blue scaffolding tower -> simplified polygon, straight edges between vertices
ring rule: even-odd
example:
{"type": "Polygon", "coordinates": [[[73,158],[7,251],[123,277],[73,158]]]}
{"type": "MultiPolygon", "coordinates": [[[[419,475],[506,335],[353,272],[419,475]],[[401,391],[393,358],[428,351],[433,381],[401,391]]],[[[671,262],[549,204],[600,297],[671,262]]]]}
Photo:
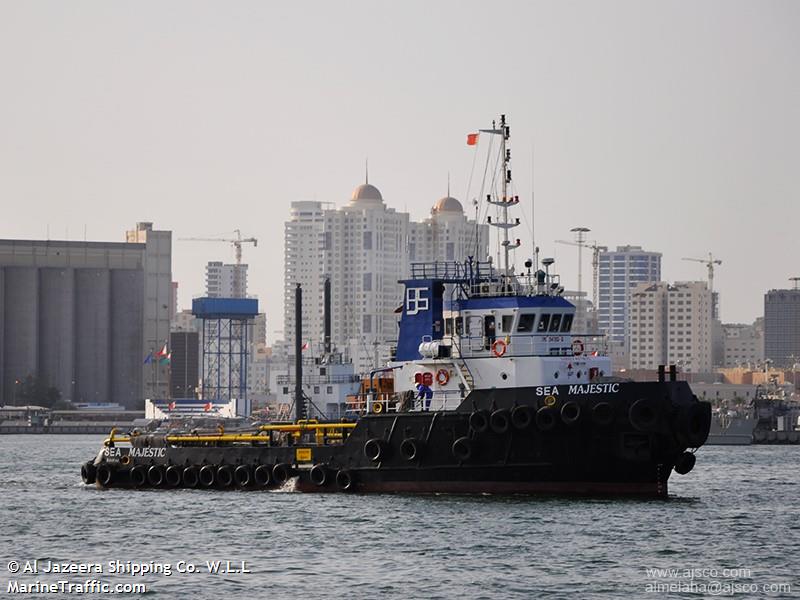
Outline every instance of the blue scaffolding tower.
{"type": "Polygon", "coordinates": [[[247,370],[252,321],[258,313],[258,300],[249,298],[214,298],[205,297],[193,299],[191,313],[202,321],[202,399],[216,401],[228,401],[232,399],[247,399],[247,370]]]}

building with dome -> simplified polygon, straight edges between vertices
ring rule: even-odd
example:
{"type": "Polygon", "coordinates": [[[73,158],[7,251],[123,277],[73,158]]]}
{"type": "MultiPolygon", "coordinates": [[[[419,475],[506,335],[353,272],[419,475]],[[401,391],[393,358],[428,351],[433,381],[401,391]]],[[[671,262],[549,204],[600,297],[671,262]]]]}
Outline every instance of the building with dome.
{"type": "Polygon", "coordinates": [[[366,372],[388,360],[397,337],[399,316],[395,311],[400,304],[403,288],[397,281],[408,277],[411,262],[465,260],[469,256],[477,256],[483,260],[488,254],[488,226],[468,220],[459,201],[449,195],[434,203],[430,218],[420,222],[411,222],[408,214],[387,206],[380,191],[367,180],[355,188],[347,204],[339,208],[317,201],[292,202],[289,221],[285,225],[284,334],[289,348],[293,348],[295,283],[301,283],[303,290],[303,341],[310,344],[309,356],[320,356],[324,334],[323,295],[325,277],[330,277],[332,290],[332,343],[337,350],[351,356],[359,372],[366,372]]]}
{"type": "Polygon", "coordinates": [[[431,210],[431,217],[423,221],[410,224],[409,235],[409,262],[456,261],[463,262],[471,256],[479,260],[485,260],[489,251],[489,226],[467,218],[460,201],[448,194],[435,202],[431,210]]]}

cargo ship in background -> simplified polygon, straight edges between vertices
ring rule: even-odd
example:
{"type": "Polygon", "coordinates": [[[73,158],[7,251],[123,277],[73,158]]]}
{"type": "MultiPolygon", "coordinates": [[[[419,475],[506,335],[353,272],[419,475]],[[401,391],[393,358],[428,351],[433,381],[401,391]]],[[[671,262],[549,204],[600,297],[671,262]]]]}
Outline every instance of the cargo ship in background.
{"type": "Polygon", "coordinates": [[[573,329],[575,306],[562,297],[564,289],[549,257],[540,261],[537,248],[519,270],[512,264],[510,253],[521,245],[508,234],[520,221],[509,216],[520,199],[508,193],[511,176],[508,126],[504,117],[480,133],[498,138],[501,192],[484,200],[494,208],[502,255],[498,267],[491,261],[415,264],[405,281],[396,357],[384,367],[371,372],[359,393],[350,398],[352,419],[329,422],[308,419],[307,400],[302,391],[302,290],[297,286],[296,303],[294,419],[232,428],[112,432],[95,457],[81,466],[83,481],[103,487],[144,488],[273,489],[293,479],[295,489],[301,492],[566,494],[666,496],[672,470],[686,475],[695,464],[695,450],[706,442],[711,422],[711,405],[696,398],[686,382],[676,380],[676,368],[659,367],[659,382],[629,382],[611,378],[611,362],[598,338],[573,329]]]}

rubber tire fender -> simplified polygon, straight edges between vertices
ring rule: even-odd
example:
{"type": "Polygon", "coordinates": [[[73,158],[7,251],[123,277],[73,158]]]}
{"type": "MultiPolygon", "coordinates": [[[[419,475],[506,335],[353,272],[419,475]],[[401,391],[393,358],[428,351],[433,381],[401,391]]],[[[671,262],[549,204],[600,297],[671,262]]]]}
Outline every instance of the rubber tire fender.
{"type": "Polygon", "coordinates": [[[222,488],[227,488],[232,486],[234,482],[234,473],[233,468],[229,465],[223,464],[218,467],[217,470],[215,479],[218,486],[222,488]]]}
{"type": "Polygon", "coordinates": [[[147,474],[147,480],[150,486],[154,487],[158,487],[164,484],[164,470],[162,466],[158,465],[153,465],[148,468],[147,474]]]}
{"type": "Polygon", "coordinates": [[[177,487],[181,485],[182,477],[181,478],[182,473],[179,467],[175,465],[171,465],[166,468],[164,475],[164,481],[167,486],[172,488],[177,487]]]}
{"type": "Polygon", "coordinates": [[[576,401],[566,401],[561,408],[560,414],[561,418],[565,425],[569,426],[573,426],[580,420],[581,414],[581,407],[576,401]]]}
{"type": "Polygon", "coordinates": [[[209,488],[215,485],[216,477],[216,470],[215,466],[211,465],[205,465],[200,468],[198,479],[201,487],[209,488]]]}
{"type": "Polygon", "coordinates": [[[385,458],[388,453],[388,447],[385,441],[379,438],[369,438],[364,446],[364,454],[367,459],[373,462],[378,462],[385,458]]]}
{"type": "Polygon", "coordinates": [[[545,406],[540,408],[536,413],[535,419],[537,427],[540,431],[545,432],[553,430],[556,426],[558,421],[555,409],[545,406]]]}
{"type": "Polygon", "coordinates": [[[198,467],[194,466],[189,466],[183,469],[182,476],[182,483],[184,487],[190,488],[194,488],[198,487],[199,483],[199,471],[198,467]]]}
{"type": "Polygon", "coordinates": [[[493,432],[500,435],[507,433],[510,428],[511,423],[510,412],[508,409],[498,409],[493,412],[490,417],[490,426],[493,432]]]}
{"type": "Polygon", "coordinates": [[[147,468],[143,465],[135,465],[130,471],[130,481],[134,487],[139,488],[144,487],[147,482],[147,475],[148,473],[147,468]]]}
{"type": "Polygon", "coordinates": [[[469,419],[469,426],[477,433],[483,433],[487,431],[489,427],[489,415],[487,411],[481,410],[477,410],[470,414],[469,419]]]}
{"type": "Polygon", "coordinates": [[[514,408],[511,413],[511,422],[514,428],[521,430],[525,430],[530,427],[534,420],[533,412],[530,406],[522,405],[514,408]]]}
{"type": "Polygon", "coordinates": [[[97,468],[96,477],[96,482],[100,484],[103,487],[108,487],[112,484],[114,477],[114,470],[109,464],[105,463],[101,463],[97,468]]]}
{"type": "Polygon", "coordinates": [[[473,445],[471,440],[466,437],[459,437],[452,444],[451,450],[454,457],[461,462],[469,461],[472,457],[473,453],[473,445]]]}
{"type": "Polygon", "coordinates": [[[400,453],[403,458],[408,461],[413,461],[421,457],[424,449],[424,442],[412,437],[403,440],[400,445],[400,453]]]}
{"type": "Polygon", "coordinates": [[[327,468],[322,464],[316,464],[309,470],[309,478],[314,485],[321,487],[325,485],[328,481],[328,475],[327,468]]]}
{"type": "Polygon", "coordinates": [[[628,414],[629,420],[632,426],[639,431],[644,432],[653,432],[658,428],[659,420],[659,412],[655,401],[651,398],[641,398],[633,403],[630,408],[628,414]]]}
{"type": "Polygon", "coordinates": [[[238,488],[245,488],[250,486],[253,480],[252,472],[248,465],[238,465],[234,471],[234,482],[238,488]]]}
{"type": "Polygon", "coordinates": [[[253,476],[253,480],[256,485],[262,487],[267,487],[273,483],[272,468],[268,465],[259,465],[254,469],[253,476]]]}

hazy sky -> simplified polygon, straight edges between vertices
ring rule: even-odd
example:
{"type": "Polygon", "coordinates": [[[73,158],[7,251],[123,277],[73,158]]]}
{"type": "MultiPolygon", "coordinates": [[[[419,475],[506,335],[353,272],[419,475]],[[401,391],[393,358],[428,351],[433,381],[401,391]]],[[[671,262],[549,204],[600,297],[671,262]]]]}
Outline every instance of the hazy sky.
{"type": "MultiPolygon", "coordinates": [[[[591,238],[608,245],[637,244],[663,253],[663,277],[668,280],[705,279],[705,266],[680,260],[712,252],[724,261],[716,276],[724,321],[750,321],[763,313],[763,291],[790,285],[786,278],[799,274],[797,229],[800,218],[800,2],[642,2],[627,2],[106,2],[0,2],[0,238],[71,239],[120,240],[137,220],[175,231],[173,267],[183,308],[202,291],[206,260],[233,260],[233,250],[224,244],[176,241],[181,236],[224,236],[236,229],[259,239],[259,247],[246,246],[251,293],[258,294],[273,331],[282,328],[283,228],[291,201],[313,199],[343,204],[363,178],[365,157],[369,156],[370,178],[390,205],[421,220],[445,190],[450,172],[452,194],[464,201],[474,156],[464,137],[505,111],[511,124],[515,188],[530,213],[531,149],[535,148],[536,239],[544,255],[555,256],[566,287],[576,287],[576,250],[552,243],[578,225],[592,228],[591,238]]],[[[519,228],[524,252],[530,254],[530,234],[519,228]]],[[[590,286],[588,255],[584,266],[584,289],[590,286]]]]}

